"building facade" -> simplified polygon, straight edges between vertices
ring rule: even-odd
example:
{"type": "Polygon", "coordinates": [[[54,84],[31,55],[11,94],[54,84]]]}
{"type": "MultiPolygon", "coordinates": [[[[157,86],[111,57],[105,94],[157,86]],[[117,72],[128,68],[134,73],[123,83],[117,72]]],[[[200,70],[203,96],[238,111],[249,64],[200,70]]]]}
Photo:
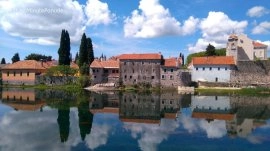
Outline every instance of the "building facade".
{"type": "Polygon", "coordinates": [[[153,86],[157,86],[160,85],[160,66],[162,62],[162,55],[158,53],[154,53],[152,54],[123,54],[119,56],[120,64],[120,79],[124,85],[146,84],[149,84],[153,86]]]}
{"type": "Polygon", "coordinates": [[[116,59],[108,59],[110,60],[102,59],[96,59],[91,63],[90,68],[90,73],[92,81],[92,84],[105,83],[118,83],[119,79],[119,61],[116,59]]]}
{"type": "Polygon", "coordinates": [[[33,85],[35,84],[36,76],[45,73],[48,67],[46,63],[40,62],[33,60],[22,60],[24,61],[19,61],[15,63],[6,65],[2,69],[2,78],[3,84],[8,84],[23,85],[21,84],[28,85],[33,85]]]}
{"type": "Polygon", "coordinates": [[[263,60],[267,60],[267,45],[265,45],[259,42],[257,42],[249,38],[246,35],[242,34],[238,35],[234,34],[231,34],[228,39],[226,51],[226,56],[233,56],[235,60],[235,61],[239,61],[258,60],[256,59],[263,60]]]}
{"type": "Polygon", "coordinates": [[[231,71],[235,69],[235,64],[234,60],[232,56],[211,56],[207,57],[194,57],[192,60],[192,64],[190,68],[191,68],[192,72],[192,81],[197,82],[201,81],[204,82],[230,82],[231,72],[231,71]]]}

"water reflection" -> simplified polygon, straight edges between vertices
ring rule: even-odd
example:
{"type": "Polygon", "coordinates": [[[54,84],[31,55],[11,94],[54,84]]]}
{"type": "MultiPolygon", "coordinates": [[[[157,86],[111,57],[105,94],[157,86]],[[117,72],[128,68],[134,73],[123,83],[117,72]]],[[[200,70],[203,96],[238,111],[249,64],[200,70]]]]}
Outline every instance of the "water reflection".
{"type": "MultiPolygon", "coordinates": [[[[5,137],[0,138],[0,150],[46,150],[41,148],[50,145],[49,150],[84,150],[88,149],[111,150],[118,150],[124,146],[130,150],[180,150],[200,149],[189,144],[195,141],[197,146],[218,147],[214,140],[223,140],[224,146],[225,147],[235,141],[239,144],[246,144],[248,147],[252,144],[265,144],[260,146],[262,150],[270,141],[269,135],[270,101],[269,97],[212,96],[190,95],[183,95],[176,92],[148,93],[127,93],[109,92],[103,93],[89,92],[67,93],[69,92],[50,90],[40,91],[29,89],[6,89],[2,91],[0,109],[4,113],[0,115],[0,134],[5,137]],[[31,142],[33,144],[26,147],[27,142],[31,142]],[[17,142],[15,146],[13,142],[17,142]],[[247,142],[251,142],[248,146],[247,142]],[[20,137],[24,138],[22,141],[20,137]]],[[[238,149],[236,145],[234,149],[238,149]]]]}

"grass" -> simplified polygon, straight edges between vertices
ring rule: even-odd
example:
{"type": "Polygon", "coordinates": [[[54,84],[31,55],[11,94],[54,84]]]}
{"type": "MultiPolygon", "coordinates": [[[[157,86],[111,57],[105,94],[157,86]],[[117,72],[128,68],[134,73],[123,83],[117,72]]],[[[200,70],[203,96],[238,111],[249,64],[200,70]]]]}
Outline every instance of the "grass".
{"type": "Polygon", "coordinates": [[[76,84],[59,85],[54,85],[52,86],[40,84],[41,85],[3,85],[0,87],[5,88],[30,88],[42,90],[51,89],[59,90],[63,90],[71,92],[77,92],[82,90],[83,88],[80,86],[76,84]]]}

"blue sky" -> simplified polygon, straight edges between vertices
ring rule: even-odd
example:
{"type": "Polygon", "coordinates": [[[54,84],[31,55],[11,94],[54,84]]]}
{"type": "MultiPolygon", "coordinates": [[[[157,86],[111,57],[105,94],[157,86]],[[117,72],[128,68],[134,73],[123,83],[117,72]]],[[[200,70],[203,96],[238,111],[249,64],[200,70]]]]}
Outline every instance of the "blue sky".
{"type": "Polygon", "coordinates": [[[144,53],[161,52],[165,57],[174,56],[178,56],[180,52],[186,55],[204,50],[209,43],[218,48],[226,47],[226,43],[228,35],[233,32],[247,34],[251,39],[259,41],[270,46],[270,3],[266,0],[236,0],[232,1],[220,0],[117,0],[56,0],[39,1],[31,0],[20,1],[14,0],[0,0],[0,58],[6,58],[6,62],[10,62],[11,57],[18,51],[22,61],[29,53],[38,53],[53,56],[54,59],[58,59],[58,55],[57,51],[59,47],[60,34],[62,29],[68,29],[71,39],[71,52],[74,56],[78,52],[81,37],[84,32],[92,39],[94,46],[94,52],[96,57],[105,54],[109,57],[123,53],[144,53]]]}

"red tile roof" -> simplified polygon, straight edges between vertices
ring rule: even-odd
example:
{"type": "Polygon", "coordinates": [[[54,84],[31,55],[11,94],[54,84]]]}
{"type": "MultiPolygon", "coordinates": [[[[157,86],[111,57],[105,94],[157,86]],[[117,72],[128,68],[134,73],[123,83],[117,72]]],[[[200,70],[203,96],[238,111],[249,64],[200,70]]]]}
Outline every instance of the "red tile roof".
{"type": "Polygon", "coordinates": [[[161,58],[161,54],[157,53],[150,53],[146,54],[123,54],[119,56],[119,59],[122,60],[140,60],[144,59],[149,60],[160,60],[161,58]]]}
{"type": "Polygon", "coordinates": [[[192,114],[192,118],[196,118],[211,119],[226,120],[233,120],[234,118],[234,114],[229,114],[213,113],[197,112],[193,112],[192,114]]]}
{"type": "Polygon", "coordinates": [[[164,66],[167,67],[178,67],[179,65],[177,62],[177,58],[171,58],[167,59],[164,59],[164,66]]]}
{"type": "Polygon", "coordinates": [[[209,56],[207,57],[193,57],[192,62],[193,65],[235,65],[234,59],[233,56],[209,56]]]}
{"type": "Polygon", "coordinates": [[[119,68],[119,61],[117,60],[112,60],[114,59],[109,60],[101,61],[97,59],[96,59],[91,63],[90,67],[93,68],[119,68]]]}
{"type": "Polygon", "coordinates": [[[39,62],[35,60],[22,60],[24,61],[19,61],[12,64],[9,64],[3,67],[2,70],[13,69],[15,70],[20,69],[33,69],[40,70],[45,69],[49,66],[45,63],[39,62]]]}
{"type": "Polygon", "coordinates": [[[154,124],[160,124],[160,120],[146,119],[133,119],[125,118],[121,118],[119,119],[123,122],[134,123],[139,123],[154,124]]]}
{"type": "Polygon", "coordinates": [[[259,48],[263,47],[267,47],[267,45],[265,45],[259,42],[253,41],[253,46],[256,48],[260,47],[259,48]]]}

